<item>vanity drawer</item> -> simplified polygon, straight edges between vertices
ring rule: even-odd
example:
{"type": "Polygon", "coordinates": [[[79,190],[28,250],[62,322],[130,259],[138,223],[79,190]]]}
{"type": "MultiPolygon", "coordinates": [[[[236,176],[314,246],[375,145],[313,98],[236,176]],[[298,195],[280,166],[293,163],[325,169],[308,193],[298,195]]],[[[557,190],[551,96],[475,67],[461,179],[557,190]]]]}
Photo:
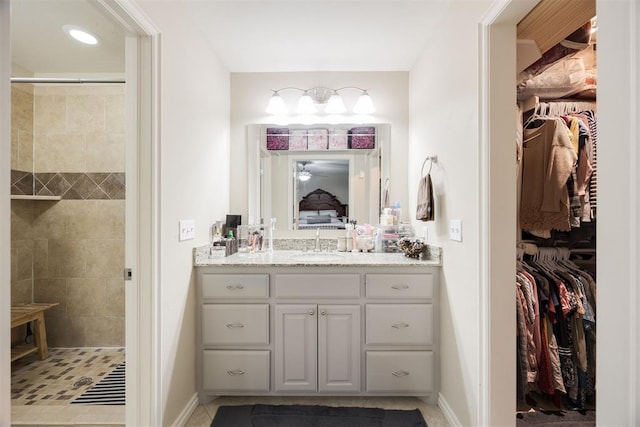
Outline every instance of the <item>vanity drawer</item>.
{"type": "Polygon", "coordinates": [[[202,373],[203,389],[209,391],[269,391],[270,377],[269,371],[270,367],[270,356],[269,351],[224,351],[204,350],[203,355],[203,369],[202,373]]]}
{"type": "Polygon", "coordinates": [[[232,345],[236,344],[253,345],[269,345],[269,304],[204,304],[202,311],[202,339],[203,345],[232,345]]]}
{"type": "Polygon", "coordinates": [[[268,298],[269,294],[269,276],[266,274],[203,274],[202,283],[202,294],[203,298],[264,298],[268,298]]]}
{"type": "Polygon", "coordinates": [[[360,278],[359,274],[280,274],[275,276],[275,294],[277,298],[306,298],[310,297],[325,298],[358,298],[360,295],[360,278]]]}
{"type": "Polygon", "coordinates": [[[433,298],[433,274],[366,274],[366,296],[369,298],[433,298]]]}
{"type": "Polygon", "coordinates": [[[366,304],[366,343],[370,345],[433,345],[433,306],[429,304],[366,304]]]}
{"type": "Polygon", "coordinates": [[[434,391],[434,356],[432,351],[368,351],[366,355],[366,392],[403,392],[426,393],[434,391]]]}

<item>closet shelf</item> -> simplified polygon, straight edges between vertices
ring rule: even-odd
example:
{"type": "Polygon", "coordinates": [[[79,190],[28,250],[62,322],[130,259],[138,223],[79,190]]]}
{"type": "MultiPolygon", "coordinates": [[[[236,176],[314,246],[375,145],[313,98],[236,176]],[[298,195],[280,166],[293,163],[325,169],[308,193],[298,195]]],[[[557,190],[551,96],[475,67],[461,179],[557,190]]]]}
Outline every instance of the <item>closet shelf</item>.
{"type": "Polygon", "coordinates": [[[57,201],[61,200],[61,196],[48,196],[28,195],[11,195],[11,200],[24,200],[45,201],[57,201]]]}

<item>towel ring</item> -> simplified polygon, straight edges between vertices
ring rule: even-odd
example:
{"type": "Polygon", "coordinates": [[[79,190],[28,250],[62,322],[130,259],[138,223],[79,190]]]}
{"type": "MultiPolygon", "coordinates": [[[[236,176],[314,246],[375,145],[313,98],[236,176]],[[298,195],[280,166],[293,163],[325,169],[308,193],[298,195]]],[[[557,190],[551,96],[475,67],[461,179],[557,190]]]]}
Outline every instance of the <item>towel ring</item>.
{"type": "Polygon", "coordinates": [[[427,174],[430,174],[434,162],[437,162],[437,155],[432,155],[434,156],[427,156],[424,161],[421,170],[421,176],[424,176],[424,168],[428,160],[430,162],[429,164],[429,168],[427,174]]]}

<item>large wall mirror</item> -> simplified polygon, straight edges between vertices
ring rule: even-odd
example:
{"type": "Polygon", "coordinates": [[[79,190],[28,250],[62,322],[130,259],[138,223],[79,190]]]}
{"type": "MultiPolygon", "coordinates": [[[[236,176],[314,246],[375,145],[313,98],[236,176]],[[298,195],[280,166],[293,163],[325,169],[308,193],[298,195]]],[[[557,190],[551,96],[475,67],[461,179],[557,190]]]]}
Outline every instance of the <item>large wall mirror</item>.
{"type": "MultiPolygon", "coordinates": [[[[309,145],[307,149],[267,149],[267,133],[275,126],[265,125],[248,125],[248,178],[249,186],[248,197],[249,221],[257,222],[262,218],[267,224],[269,218],[276,218],[276,230],[341,230],[349,222],[377,224],[380,210],[382,184],[388,179],[388,153],[390,128],[388,124],[365,125],[376,130],[374,147],[353,149],[347,147],[330,149],[309,145]]],[[[295,126],[291,125],[285,130],[290,133],[337,129],[346,132],[358,125],[331,125],[295,126]]]]}

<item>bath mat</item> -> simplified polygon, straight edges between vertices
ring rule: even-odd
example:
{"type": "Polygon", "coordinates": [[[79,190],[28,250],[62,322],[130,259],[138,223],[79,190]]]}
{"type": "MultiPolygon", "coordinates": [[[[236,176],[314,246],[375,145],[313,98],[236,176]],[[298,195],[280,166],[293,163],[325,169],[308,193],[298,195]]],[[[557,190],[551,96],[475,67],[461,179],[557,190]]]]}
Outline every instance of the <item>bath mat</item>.
{"type": "Polygon", "coordinates": [[[225,406],[219,407],[210,427],[300,427],[304,426],[325,427],[428,427],[419,410],[388,410],[377,408],[317,406],[313,405],[269,405],[257,404],[255,405],[225,406]]]}
{"type": "Polygon", "coordinates": [[[73,405],[125,405],[125,361],[119,365],[110,373],[89,389],[70,403],[73,405]]]}

